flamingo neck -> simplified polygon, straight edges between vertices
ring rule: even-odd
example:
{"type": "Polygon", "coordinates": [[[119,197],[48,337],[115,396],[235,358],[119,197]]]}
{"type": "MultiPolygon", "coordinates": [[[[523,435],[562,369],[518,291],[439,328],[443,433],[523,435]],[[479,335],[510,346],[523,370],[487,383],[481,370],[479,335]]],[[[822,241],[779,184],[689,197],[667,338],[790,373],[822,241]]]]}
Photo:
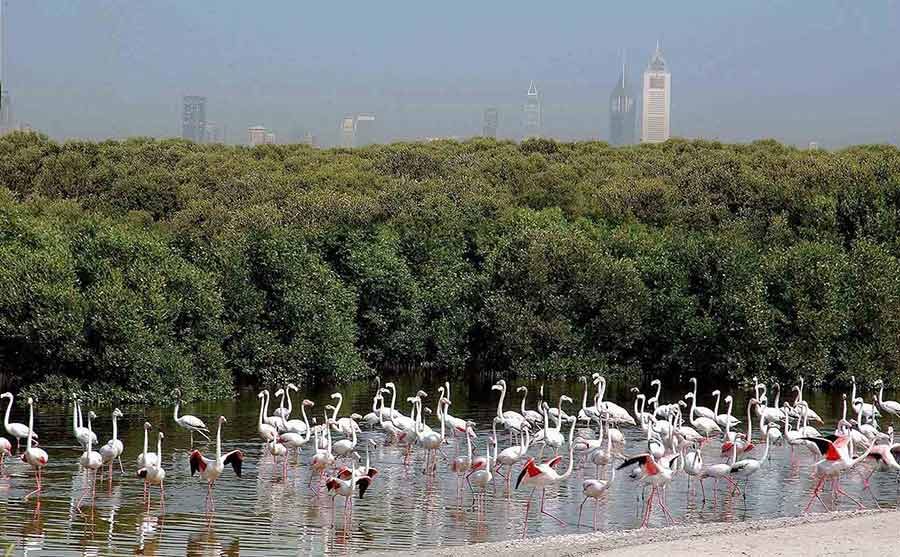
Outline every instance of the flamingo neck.
{"type": "Polygon", "coordinates": [[[112,422],[113,440],[116,441],[118,440],[117,433],[117,415],[113,414],[112,418],[112,422]]]}
{"type": "MultiPolygon", "coordinates": [[[[747,442],[748,444],[752,443],[752,422],[751,407],[752,405],[748,403],[747,412],[748,419],[747,426],[747,442]]],[[[763,421],[765,415],[762,411],[760,420],[763,421]]]]}
{"type": "Polygon", "coordinates": [[[523,392],[523,396],[521,402],[520,410],[523,417],[526,415],[526,405],[527,391],[527,387],[523,392]]]}
{"type": "Polygon", "coordinates": [[[5,428],[8,429],[9,427],[10,421],[11,408],[13,404],[13,400],[12,396],[9,396],[9,403],[5,412],[4,423],[5,428]]]}
{"type": "Polygon", "coordinates": [[[717,392],[716,396],[716,400],[713,413],[717,416],[718,416],[718,411],[720,402],[721,394],[717,392]]]}
{"type": "MultiPolygon", "coordinates": [[[[584,389],[582,401],[582,410],[585,410],[587,408],[588,386],[587,380],[585,379],[584,385],[584,389]]],[[[523,403],[523,408],[524,406],[524,401],[523,403]]]]}
{"type": "Polygon", "coordinates": [[[342,405],[343,396],[339,393],[338,394],[338,402],[334,409],[332,417],[333,420],[337,420],[337,416],[342,405]]]}
{"type": "Polygon", "coordinates": [[[180,400],[177,400],[175,405],[174,412],[174,421],[179,422],[179,418],[180,400]]]}
{"type": "Polygon", "coordinates": [[[157,449],[157,453],[158,459],[156,465],[157,468],[160,468],[162,464],[162,453],[161,449],[162,445],[162,437],[158,437],[157,449]]]}
{"type": "Polygon", "coordinates": [[[502,384],[501,393],[498,403],[497,416],[501,419],[503,416],[503,410],[502,410],[506,392],[506,388],[505,384],[502,384]]]}
{"type": "Polygon", "coordinates": [[[222,457],[221,436],[222,422],[223,421],[219,420],[217,431],[216,448],[216,452],[217,460],[221,459],[222,457]]]}
{"type": "MultiPolygon", "coordinates": [[[[29,428],[27,440],[27,451],[30,451],[32,448],[32,443],[33,429],[34,417],[33,404],[29,404],[29,428]]],[[[12,405],[12,399],[9,404],[12,405]]]]}
{"type": "Polygon", "coordinates": [[[148,450],[148,430],[145,426],[144,431],[144,435],[143,452],[145,460],[145,465],[146,463],[146,457],[148,450]]]}

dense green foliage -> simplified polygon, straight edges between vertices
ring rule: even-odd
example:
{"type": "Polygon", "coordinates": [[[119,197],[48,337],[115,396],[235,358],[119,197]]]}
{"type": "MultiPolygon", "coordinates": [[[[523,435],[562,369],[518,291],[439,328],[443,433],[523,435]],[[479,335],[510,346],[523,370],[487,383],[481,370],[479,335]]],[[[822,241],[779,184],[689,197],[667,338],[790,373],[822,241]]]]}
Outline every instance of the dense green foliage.
{"type": "Polygon", "coordinates": [[[757,376],[787,380],[803,374],[811,383],[883,378],[897,383],[900,360],[900,150],[872,145],[833,152],[797,150],[769,141],[743,145],[680,141],[618,149],[599,143],[466,141],[374,146],[356,150],[316,150],[301,146],[232,147],[140,139],[117,142],[53,142],[35,135],[15,134],[0,139],[0,374],[48,392],[70,390],[86,380],[134,400],[157,398],[177,387],[194,396],[223,396],[241,382],[268,384],[284,380],[345,380],[382,368],[429,366],[451,370],[473,368],[545,375],[590,372],[705,377],[736,380],[757,376]]]}

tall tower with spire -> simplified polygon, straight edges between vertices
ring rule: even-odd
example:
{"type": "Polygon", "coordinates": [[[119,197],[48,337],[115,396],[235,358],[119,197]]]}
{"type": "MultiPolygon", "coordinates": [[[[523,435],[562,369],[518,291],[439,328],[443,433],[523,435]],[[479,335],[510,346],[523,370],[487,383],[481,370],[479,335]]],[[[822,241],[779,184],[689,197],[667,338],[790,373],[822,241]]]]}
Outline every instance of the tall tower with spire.
{"type": "Polygon", "coordinates": [[[528,87],[526,102],[524,108],[524,118],[525,138],[541,137],[542,127],[542,108],[541,99],[533,79],[528,87]]]}
{"type": "Polygon", "coordinates": [[[658,41],[656,49],[643,75],[641,142],[656,143],[667,141],[670,137],[670,126],[671,76],[661,51],[658,41]]]}
{"type": "Polygon", "coordinates": [[[610,96],[609,114],[610,118],[610,144],[617,146],[627,145],[635,143],[636,109],[636,104],[630,84],[627,79],[627,68],[623,50],[621,74],[610,96]]]}

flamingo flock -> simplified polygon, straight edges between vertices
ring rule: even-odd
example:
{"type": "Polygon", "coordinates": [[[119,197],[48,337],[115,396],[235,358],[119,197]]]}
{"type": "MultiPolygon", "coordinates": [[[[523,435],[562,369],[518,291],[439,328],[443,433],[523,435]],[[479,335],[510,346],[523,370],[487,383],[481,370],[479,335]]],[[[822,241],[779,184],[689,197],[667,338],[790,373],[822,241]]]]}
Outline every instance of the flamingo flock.
{"type": "MultiPolygon", "coordinates": [[[[850,396],[843,395],[843,412],[833,431],[821,432],[810,423],[825,425],[803,396],[804,381],[793,387],[792,401],[782,399],[779,385],[768,386],[755,378],[741,417],[734,416],[734,396],[715,390],[708,396],[713,408],[701,405],[697,378],[688,379],[689,390],[678,400],[662,401],[662,381],[652,380],[648,394],[632,388],[631,412],[606,397],[606,379],[598,374],[581,378],[580,409],[566,392],[546,401],[544,385],[537,392],[536,402],[529,408],[527,387],[509,389],[505,379],[491,385],[498,405],[485,434],[476,433],[476,422],[455,414],[449,381],[441,384],[431,396],[419,388],[405,398],[409,413],[397,410],[398,388],[394,383],[377,384],[368,414],[344,413],[344,394],[337,392],[320,412],[308,398],[299,403],[300,418],[293,418],[295,385],[289,384],[273,393],[279,404],[273,409],[269,390],[258,392],[259,406],[256,428],[264,459],[271,458],[273,475],[286,482],[290,471],[299,470],[302,453],[309,452],[307,489],[330,503],[333,527],[337,497],[343,497],[345,522],[352,520],[353,502],[375,486],[379,471],[371,463],[370,449],[379,445],[396,447],[409,474],[412,455],[421,450],[424,464],[414,470],[429,478],[445,474],[456,478],[458,499],[468,489],[475,512],[484,513],[491,498],[506,495],[525,490],[522,535],[527,535],[534,496],[540,497],[538,515],[569,524],[546,508],[546,500],[559,490],[547,490],[579,473],[582,497],[575,526],[581,527],[585,504],[592,501],[594,530],[599,506],[613,490],[632,490],[645,496],[640,528],[648,526],[656,506],[666,523],[676,523],[666,493],[684,476],[691,494],[698,482],[705,505],[711,479],[712,504],[717,506],[721,482],[732,496],[752,497],[755,478],[766,474],[771,453],[778,447],[790,452],[793,463],[800,453],[812,454],[811,471],[813,487],[803,513],[811,510],[816,502],[831,511],[842,496],[863,509],[863,502],[846,492],[840,483],[853,471],[863,479],[863,489],[879,504],[869,486],[874,473],[900,473],[900,443],[895,443],[893,424],[883,431],[879,419],[900,417],[900,403],[884,399],[883,381],[873,383],[879,390],[866,401],[853,378],[850,396]],[[633,428],[640,441],[626,442],[625,428],[633,428]],[[364,427],[383,434],[381,441],[362,434],[364,427]],[[506,403],[510,392],[521,395],[518,406],[506,403]],[[826,487],[831,491],[832,505],[823,498],[826,487]],[[479,434],[487,437],[482,449],[478,449],[479,434]]],[[[175,392],[173,419],[175,426],[188,432],[190,441],[187,459],[191,475],[206,483],[205,513],[215,513],[214,489],[229,468],[237,479],[243,475],[244,452],[238,449],[223,452],[223,432],[229,419],[217,417],[213,453],[210,429],[196,416],[181,413],[180,393],[175,392]],[[205,439],[204,447],[194,447],[194,433],[205,439]]],[[[111,414],[112,436],[101,445],[93,428],[97,415],[72,398],[72,436],[82,452],[77,462],[84,471],[83,491],[76,507],[80,510],[87,498],[95,505],[97,481],[112,481],[116,469],[126,478],[118,421],[124,414],[117,408],[111,414]]],[[[0,398],[8,400],[3,426],[10,439],[0,437],[0,472],[6,458],[16,455],[34,471],[35,488],[25,499],[42,496],[44,470],[50,460],[35,431],[35,400],[28,398],[28,425],[10,421],[14,396],[5,392],[0,398]]],[[[162,456],[163,430],[153,435],[156,452],[150,452],[153,425],[145,421],[143,451],[136,458],[136,477],[143,482],[146,507],[150,512],[151,487],[159,490],[159,511],[165,513],[165,485],[167,474],[162,456]]]]}

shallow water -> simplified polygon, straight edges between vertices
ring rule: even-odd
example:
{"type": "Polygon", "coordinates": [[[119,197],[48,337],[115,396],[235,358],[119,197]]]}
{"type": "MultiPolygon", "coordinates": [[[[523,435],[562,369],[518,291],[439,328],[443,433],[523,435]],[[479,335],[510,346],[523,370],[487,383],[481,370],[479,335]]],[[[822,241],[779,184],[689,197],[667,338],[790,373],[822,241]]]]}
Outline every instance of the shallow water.
{"type": "MultiPolygon", "coordinates": [[[[126,475],[115,474],[112,486],[99,486],[94,507],[88,499],[80,513],[75,507],[83,486],[69,408],[44,405],[37,407],[36,430],[50,456],[41,503],[22,499],[35,485],[29,468],[16,459],[8,459],[0,483],[0,553],[12,542],[16,555],[217,555],[346,554],[364,551],[399,551],[521,538],[527,490],[507,492],[503,478],[495,477],[496,494],[489,495],[484,515],[474,512],[467,488],[458,499],[456,478],[440,460],[436,477],[422,475],[423,453],[418,449],[408,467],[403,465],[402,448],[384,445],[382,432],[364,430],[362,440],[373,438],[378,444],[371,457],[380,472],[364,499],[356,501],[351,522],[345,521],[342,498],[338,498],[335,529],[331,527],[331,498],[315,495],[307,486],[312,442],[304,449],[299,466],[292,462],[285,483],[256,436],[258,401],[254,393],[246,393],[234,401],[187,405],[181,412],[196,415],[212,425],[219,414],[228,418],[223,437],[224,449],[241,448],[246,455],[242,479],[227,469],[215,488],[216,513],[208,519],[204,512],[205,482],[190,475],[187,456],[190,438],[172,421],[172,407],[124,408],[125,418],[119,420],[126,475]],[[157,489],[152,489],[152,511],[145,512],[141,481],[135,477],[135,457],[142,451],[144,419],[165,431],[166,513],[160,516],[157,489]]],[[[815,458],[801,450],[792,464],[787,446],[772,448],[770,461],[755,475],[745,499],[730,496],[723,483],[714,507],[709,481],[706,502],[689,489],[685,475],[679,475],[668,491],[668,504],[679,524],[799,515],[812,489],[811,466],[815,458]]],[[[592,502],[586,504],[581,528],[575,525],[581,499],[581,481],[595,476],[595,467],[577,468],[567,482],[547,490],[546,509],[566,522],[564,527],[532,507],[528,536],[592,531],[592,502]]],[[[486,379],[476,377],[453,385],[451,414],[477,422],[476,454],[483,454],[498,396],[486,379]]],[[[598,530],[633,529],[640,524],[643,508],[639,486],[623,474],[617,476],[607,500],[598,504],[596,518],[598,530]]],[[[810,392],[804,397],[826,422],[821,432],[832,430],[841,410],[839,393],[810,392]]],[[[352,409],[363,415],[370,410],[374,384],[363,382],[345,386],[344,416],[352,409]]],[[[872,487],[883,507],[896,506],[899,486],[893,474],[875,474],[872,487]]],[[[432,405],[436,386],[426,378],[397,381],[402,401],[424,383],[432,405]]],[[[102,444],[111,437],[110,408],[92,408],[101,416],[93,423],[102,444]]],[[[548,399],[555,401],[561,391],[569,394],[580,408],[581,385],[555,383],[547,388],[548,399]]],[[[623,428],[627,438],[625,454],[642,453],[646,447],[639,428],[623,428]]],[[[860,478],[852,475],[844,479],[844,487],[870,507],[874,505],[869,494],[862,494],[860,478]]],[[[632,400],[624,385],[613,385],[609,398],[630,409],[632,400]]],[[[315,414],[320,417],[330,391],[300,393],[315,402],[315,414]]],[[[746,423],[746,393],[735,391],[735,414],[746,423]]],[[[720,461],[717,441],[703,452],[706,464],[720,461]]],[[[711,386],[701,385],[700,403],[712,407],[711,386]]],[[[11,421],[27,422],[27,415],[17,406],[11,421]]],[[[668,402],[689,389],[685,386],[662,398],[668,402]]],[[[530,385],[529,407],[535,406],[536,385],[530,385]]],[[[501,450],[510,444],[507,434],[499,434],[501,450]]],[[[663,525],[662,516],[653,513],[651,526],[663,525]]],[[[198,447],[209,454],[216,449],[197,440],[198,447]]],[[[855,505],[843,499],[839,507],[849,509],[855,505]]],[[[452,444],[444,450],[451,457],[457,449],[452,444]]],[[[408,405],[398,403],[398,409],[408,414],[408,405]]],[[[519,395],[513,395],[515,410],[519,409],[519,395]]]]}

